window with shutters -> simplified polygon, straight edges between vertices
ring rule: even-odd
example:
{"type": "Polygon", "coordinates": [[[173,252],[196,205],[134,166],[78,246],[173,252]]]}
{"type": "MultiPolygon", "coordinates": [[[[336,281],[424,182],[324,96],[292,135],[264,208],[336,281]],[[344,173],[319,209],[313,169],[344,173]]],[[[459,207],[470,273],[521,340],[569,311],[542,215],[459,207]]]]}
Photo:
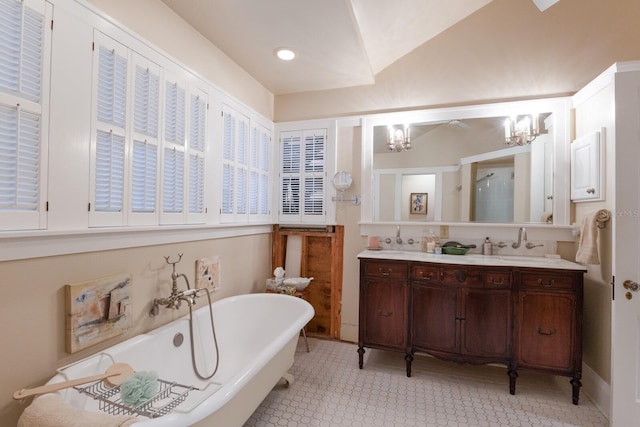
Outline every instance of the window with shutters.
{"type": "Polygon", "coordinates": [[[130,214],[128,224],[135,225],[153,225],[158,223],[158,208],[159,136],[160,86],[160,68],[155,64],[135,54],[134,59],[133,119],[132,142],[130,173],[130,214]]]}
{"type": "Polygon", "coordinates": [[[45,201],[46,195],[46,161],[48,110],[48,82],[42,77],[49,69],[49,48],[51,40],[50,22],[52,13],[52,6],[44,1],[32,0],[26,1],[0,0],[0,224],[1,229],[37,229],[46,227],[45,201]]]}
{"type": "Polygon", "coordinates": [[[221,222],[247,222],[249,211],[249,145],[249,118],[224,104],[223,109],[223,146],[221,200],[221,222]]]}
{"type": "Polygon", "coordinates": [[[162,172],[162,203],[161,224],[178,224],[184,222],[185,180],[186,122],[186,83],[167,75],[164,84],[164,128],[162,145],[163,149],[162,172]]]}
{"type": "Polygon", "coordinates": [[[281,133],[281,152],[280,203],[279,222],[304,222],[321,223],[325,221],[326,211],[324,206],[326,182],[326,128],[317,130],[291,131],[281,133]]]}
{"type": "Polygon", "coordinates": [[[94,117],[92,125],[92,163],[90,179],[90,226],[105,226],[124,225],[125,193],[125,159],[127,124],[127,92],[129,61],[129,49],[96,31],[94,49],[94,117]]]}
{"type": "Polygon", "coordinates": [[[271,141],[271,134],[269,130],[263,126],[257,124],[252,126],[251,133],[249,178],[249,209],[250,221],[264,221],[269,219],[270,209],[269,203],[270,199],[269,184],[270,171],[269,166],[269,157],[271,141]]]}
{"type": "Polygon", "coordinates": [[[207,94],[204,92],[192,87],[189,96],[189,135],[188,144],[189,160],[188,167],[189,171],[188,180],[188,223],[204,222],[206,210],[205,203],[205,170],[206,128],[208,103],[207,94]]]}

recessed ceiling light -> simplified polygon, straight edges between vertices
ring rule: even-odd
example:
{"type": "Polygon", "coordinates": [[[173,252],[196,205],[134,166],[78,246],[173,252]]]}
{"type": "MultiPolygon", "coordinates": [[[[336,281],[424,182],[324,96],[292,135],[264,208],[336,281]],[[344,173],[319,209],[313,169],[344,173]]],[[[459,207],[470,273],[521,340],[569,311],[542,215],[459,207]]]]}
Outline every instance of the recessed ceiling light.
{"type": "Polygon", "coordinates": [[[277,48],[275,51],[276,56],[280,59],[285,61],[289,61],[294,59],[296,56],[296,54],[292,49],[288,48],[277,48]]]}

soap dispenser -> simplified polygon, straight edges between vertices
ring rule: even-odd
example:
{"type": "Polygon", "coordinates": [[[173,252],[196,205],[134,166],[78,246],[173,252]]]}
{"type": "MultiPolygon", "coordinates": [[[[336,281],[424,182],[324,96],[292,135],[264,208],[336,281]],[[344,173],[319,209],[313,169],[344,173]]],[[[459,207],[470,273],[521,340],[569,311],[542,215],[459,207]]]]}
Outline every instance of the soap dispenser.
{"type": "Polygon", "coordinates": [[[487,236],[483,244],[483,254],[486,255],[492,255],[492,244],[488,237],[487,236]]]}

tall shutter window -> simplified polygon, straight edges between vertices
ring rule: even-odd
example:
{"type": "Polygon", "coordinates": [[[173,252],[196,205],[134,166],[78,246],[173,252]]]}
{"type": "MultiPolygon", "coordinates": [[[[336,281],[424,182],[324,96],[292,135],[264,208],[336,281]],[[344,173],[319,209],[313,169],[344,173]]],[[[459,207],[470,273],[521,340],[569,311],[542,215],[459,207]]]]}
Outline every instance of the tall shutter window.
{"type": "Polygon", "coordinates": [[[300,214],[301,158],[301,135],[296,133],[288,134],[282,136],[282,193],[282,203],[281,207],[283,215],[296,215],[300,214]]]}
{"type": "Polygon", "coordinates": [[[50,31],[45,31],[45,24],[51,13],[51,7],[43,1],[32,1],[0,0],[0,229],[22,229],[41,228],[45,226],[42,195],[45,194],[46,160],[42,158],[46,141],[46,83],[42,77],[49,65],[45,52],[50,42],[50,31]]]}
{"type": "Polygon", "coordinates": [[[189,117],[189,180],[188,185],[189,215],[189,222],[200,222],[204,221],[205,203],[204,195],[205,179],[205,162],[204,157],[205,153],[206,137],[207,97],[205,93],[192,88],[190,94],[189,117]]]}
{"type": "Polygon", "coordinates": [[[249,128],[247,123],[241,120],[238,127],[237,143],[237,157],[236,168],[237,172],[236,189],[236,213],[243,215],[247,213],[248,171],[249,128]]]}
{"type": "Polygon", "coordinates": [[[304,215],[324,215],[324,180],[325,160],[324,156],[325,146],[325,137],[324,133],[316,134],[305,135],[304,160],[305,183],[304,188],[304,215]]]}
{"type": "Polygon", "coordinates": [[[324,205],[326,182],[326,128],[317,130],[281,132],[281,165],[281,185],[280,220],[284,222],[314,222],[319,223],[325,220],[326,214],[324,205]]]}
{"type": "Polygon", "coordinates": [[[96,33],[96,44],[95,57],[97,72],[94,76],[95,93],[95,114],[93,124],[94,140],[92,148],[92,173],[91,188],[93,204],[90,219],[90,226],[124,225],[124,193],[127,111],[128,61],[129,51],[123,46],[109,38],[96,33]]]}
{"type": "Polygon", "coordinates": [[[160,70],[157,65],[138,55],[133,56],[134,71],[133,112],[133,121],[130,173],[130,213],[128,220],[128,225],[154,225],[158,223],[158,188],[159,148],[158,144],[160,105],[160,70]]]}
{"type": "Polygon", "coordinates": [[[185,182],[186,140],[186,85],[168,77],[165,82],[164,105],[163,159],[162,182],[162,208],[161,223],[185,223],[185,182]]]}
{"type": "Polygon", "coordinates": [[[225,105],[223,109],[223,143],[221,205],[221,222],[248,222],[249,204],[248,196],[249,188],[249,162],[250,134],[249,118],[225,105]]]}
{"type": "Polygon", "coordinates": [[[269,180],[269,150],[270,132],[262,126],[257,125],[252,128],[250,150],[249,207],[250,215],[257,220],[265,219],[269,212],[268,200],[269,198],[268,184],[269,180]]]}
{"type": "Polygon", "coordinates": [[[235,177],[235,148],[236,120],[231,113],[225,111],[223,114],[223,155],[222,178],[222,199],[221,214],[230,215],[234,213],[235,177]]]}

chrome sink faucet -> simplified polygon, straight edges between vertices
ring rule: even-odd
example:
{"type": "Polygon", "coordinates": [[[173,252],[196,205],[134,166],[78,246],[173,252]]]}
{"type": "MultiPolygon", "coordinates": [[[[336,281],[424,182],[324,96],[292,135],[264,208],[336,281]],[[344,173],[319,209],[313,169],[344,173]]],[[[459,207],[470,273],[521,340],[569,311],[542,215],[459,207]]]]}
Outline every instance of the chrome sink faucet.
{"type": "Polygon", "coordinates": [[[398,244],[402,244],[403,242],[402,238],[400,236],[400,225],[398,225],[397,228],[396,239],[396,243],[398,244]]]}
{"type": "Polygon", "coordinates": [[[178,260],[174,262],[169,261],[169,256],[164,256],[166,263],[172,265],[173,270],[171,275],[172,281],[172,287],[171,294],[165,298],[156,298],[153,300],[152,307],[149,313],[152,316],[158,315],[160,305],[171,309],[179,309],[183,301],[187,303],[190,307],[196,304],[196,299],[201,292],[207,292],[207,290],[202,288],[197,288],[191,289],[187,276],[183,273],[177,274],[175,265],[181,260],[183,254],[178,253],[178,260]],[[184,278],[187,286],[187,290],[180,291],[179,292],[177,282],[180,277],[184,278]]]}
{"type": "Polygon", "coordinates": [[[526,244],[527,240],[527,235],[526,230],[524,227],[520,227],[518,233],[518,240],[519,241],[512,243],[512,248],[516,249],[520,247],[522,243],[526,244]]]}

